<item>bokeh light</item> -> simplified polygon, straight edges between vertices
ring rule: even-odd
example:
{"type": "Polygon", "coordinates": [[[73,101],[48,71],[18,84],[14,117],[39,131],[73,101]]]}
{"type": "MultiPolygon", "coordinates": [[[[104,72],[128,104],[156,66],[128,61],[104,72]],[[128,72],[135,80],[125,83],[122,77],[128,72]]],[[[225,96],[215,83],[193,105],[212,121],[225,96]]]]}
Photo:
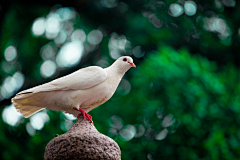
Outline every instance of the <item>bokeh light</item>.
{"type": "Polygon", "coordinates": [[[4,56],[6,60],[6,61],[10,62],[14,60],[17,56],[17,51],[16,47],[15,47],[11,45],[12,46],[8,46],[5,50],[4,52],[4,56]]]}
{"type": "Polygon", "coordinates": [[[72,127],[73,123],[73,121],[69,120],[65,120],[61,122],[60,127],[62,130],[66,132],[67,131],[72,127]]]}
{"type": "Polygon", "coordinates": [[[78,41],[72,41],[74,42],[69,42],[65,43],[63,47],[60,50],[56,58],[57,65],[60,67],[69,67],[77,64],[80,60],[82,56],[84,50],[84,46],[83,46],[82,42],[78,41]]]}
{"type": "Polygon", "coordinates": [[[224,19],[217,17],[211,17],[209,18],[204,18],[204,28],[209,31],[211,32],[215,32],[218,33],[218,37],[220,38],[220,42],[225,45],[227,46],[231,45],[232,41],[231,40],[232,32],[230,28],[224,19]]]}
{"type": "Polygon", "coordinates": [[[48,115],[45,111],[40,111],[42,112],[39,112],[35,114],[30,117],[30,123],[33,129],[38,130],[42,130],[42,129],[47,122],[48,124],[50,119],[48,115]]]}
{"type": "Polygon", "coordinates": [[[53,39],[55,44],[58,46],[62,44],[66,41],[68,37],[72,32],[74,30],[73,25],[74,25],[73,22],[71,22],[72,19],[76,20],[77,14],[73,8],[66,7],[64,8],[60,8],[49,13],[46,18],[42,17],[36,18],[33,23],[32,26],[32,32],[34,36],[40,36],[44,34],[45,32],[45,37],[48,39],[53,39]]]}
{"type": "Polygon", "coordinates": [[[102,0],[100,1],[103,6],[107,8],[113,8],[117,6],[118,0],[102,0]]]}
{"type": "Polygon", "coordinates": [[[144,52],[142,51],[141,46],[136,46],[133,50],[133,55],[138,58],[140,58],[144,56],[144,52]]]}
{"type": "Polygon", "coordinates": [[[74,9],[73,8],[65,7],[61,7],[63,8],[59,8],[56,13],[58,13],[61,18],[61,21],[67,21],[73,19],[77,18],[76,17],[76,13],[74,9]]]}
{"type": "Polygon", "coordinates": [[[11,71],[13,68],[13,66],[9,63],[5,61],[2,61],[1,64],[1,69],[6,73],[12,72],[11,71]]]}
{"type": "Polygon", "coordinates": [[[41,75],[46,78],[49,77],[51,77],[56,71],[57,67],[55,63],[56,62],[54,62],[50,60],[46,60],[46,62],[45,60],[41,66],[40,71],[41,69],[41,75]]]}
{"type": "Polygon", "coordinates": [[[165,137],[166,139],[166,137],[168,133],[168,131],[165,127],[163,130],[156,135],[155,139],[158,140],[163,140],[165,137]]]}
{"type": "Polygon", "coordinates": [[[120,133],[120,138],[125,141],[128,141],[132,139],[132,137],[133,139],[136,133],[136,129],[134,125],[126,125],[120,130],[119,135],[120,133]]]}
{"type": "Polygon", "coordinates": [[[36,134],[36,130],[34,129],[30,123],[29,121],[26,125],[26,130],[30,136],[34,136],[36,134]]]}
{"type": "Polygon", "coordinates": [[[32,26],[32,31],[33,35],[38,36],[40,36],[44,34],[45,32],[45,27],[46,23],[45,25],[46,21],[45,18],[41,17],[40,17],[36,19],[35,19],[32,26]]]}
{"type": "Polygon", "coordinates": [[[123,126],[123,122],[122,118],[116,115],[113,115],[108,121],[109,125],[113,128],[117,129],[121,129],[123,126]]]}
{"type": "Polygon", "coordinates": [[[85,34],[84,30],[80,29],[75,29],[77,30],[74,30],[71,36],[71,40],[74,41],[79,41],[84,42],[86,39],[86,32],[85,34]]]}
{"type": "Polygon", "coordinates": [[[99,30],[93,30],[88,34],[87,38],[88,42],[94,45],[95,45],[99,44],[102,40],[103,36],[102,32],[99,30]]]}
{"type": "Polygon", "coordinates": [[[149,21],[157,28],[160,28],[162,25],[162,23],[158,17],[154,14],[150,14],[148,17],[149,21]]]}
{"type": "Polygon", "coordinates": [[[214,32],[218,32],[222,34],[224,33],[227,27],[227,26],[224,20],[220,18],[214,17],[210,18],[206,18],[205,21],[205,28],[210,31],[214,32]]]}
{"type": "Polygon", "coordinates": [[[60,124],[60,126],[61,130],[65,132],[69,130],[72,126],[74,124],[74,120],[75,120],[78,118],[73,115],[68,113],[63,112],[62,111],[61,116],[63,120],[60,124]]]}
{"type": "Polygon", "coordinates": [[[2,118],[4,122],[11,126],[16,126],[20,123],[19,122],[23,117],[16,109],[13,105],[12,103],[11,105],[4,108],[2,114],[2,118]]]}
{"type": "Polygon", "coordinates": [[[164,118],[162,122],[162,126],[166,128],[167,127],[168,127],[174,123],[175,121],[175,119],[173,119],[173,115],[169,114],[168,116],[167,114],[164,118]]]}
{"type": "Polygon", "coordinates": [[[136,130],[135,137],[138,138],[143,136],[145,132],[145,129],[143,125],[141,124],[136,124],[138,125],[134,125],[136,130]]]}
{"type": "Polygon", "coordinates": [[[183,14],[184,10],[183,12],[183,7],[179,4],[173,3],[175,4],[171,4],[169,7],[170,13],[173,17],[177,17],[183,14]]]}
{"type": "Polygon", "coordinates": [[[235,7],[236,3],[236,1],[234,0],[225,0],[221,1],[223,2],[225,6],[230,7],[235,7]]]}
{"type": "Polygon", "coordinates": [[[118,2],[117,7],[117,8],[122,14],[127,12],[129,8],[128,4],[124,2],[118,2]]]}
{"type": "Polygon", "coordinates": [[[197,6],[195,2],[193,1],[185,1],[184,5],[184,9],[185,13],[189,16],[191,16],[195,15],[197,10],[197,6]]]}
{"type": "Polygon", "coordinates": [[[40,52],[41,58],[44,60],[54,60],[55,58],[56,52],[54,46],[50,43],[45,45],[41,48],[40,52]]]}
{"type": "Polygon", "coordinates": [[[118,87],[116,92],[120,94],[121,95],[127,95],[131,90],[131,85],[128,80],[124,79],[122,79],[119,85],[119,87],[118,87]]]}
{"type": "Polygon", "coordinates": [[[120,35],[120,36],[116,33],[112,33],[110,38],[108,46],[109,50],[109,55],[110,53],[111,58],[116,59],[125,54],[126,52],[126,50],[131,49],[131,42],[127,40],[125,36],[124,35],[120,35]]]}
{"type": "Polygon", "coordinates": [[[67,113],[63,112],[64,116],[69,120],[76,120],[78,118],[73,115],[68,113],[67,113]]]}
{"type": "Polygon", "coordinates": [[[7,98],[5,99],[9,98],[21,88],[24,82],[24,77],[22,73],[20,72],[16,72],[12,77],[10,76],[6,77],[3,82],[1,89],[1,93],[2,97],[7,98]]]}
{"type": "Polygon", "coordinates": [[[108,67],[110,65],[108,61],[104,58],[102,58],[98,60],[96,64],[96,65],[101,67],[104,68],[108,67]]]}
{"type": "Polygon", "coordinates": [[[54,43],[57,45],[60,45],[64,43],[64,41],[65,43],[68,37],[67,33],[68,34],[66,31],[62,30],[60,30],[58,36],[54,39],[54,43]]]}
{"type": "Polygon", "coordinates": [[[50,13],[47,18],[46,21],[46,31],[45,36],[49,39],[51,39],[56,38],[61,28],[60,29],[61,25],[61,20],[59,14],[55,13],[50,13]]]}

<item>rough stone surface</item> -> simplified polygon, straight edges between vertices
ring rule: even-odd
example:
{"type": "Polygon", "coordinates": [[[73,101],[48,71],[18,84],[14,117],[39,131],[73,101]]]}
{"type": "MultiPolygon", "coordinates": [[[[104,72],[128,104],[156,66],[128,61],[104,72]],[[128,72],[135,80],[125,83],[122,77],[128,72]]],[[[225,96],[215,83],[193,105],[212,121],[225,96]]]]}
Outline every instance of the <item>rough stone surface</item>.
{"type": "Polygon", "coordinates": [[[44,158],[46,160],[80,160],[78,159],[85,160],[97,160],[101,159],[108,160],[121,160],[121,153],[120,149],[118,145],[115,141],[108,137],[98,132],[94,125],[87,120],[83,120],[82,115],[76,122],[69,130],[69,131],[64,134],[58,136],[51,140],[47,145],[45,149],[45,153],[44,158]]]}

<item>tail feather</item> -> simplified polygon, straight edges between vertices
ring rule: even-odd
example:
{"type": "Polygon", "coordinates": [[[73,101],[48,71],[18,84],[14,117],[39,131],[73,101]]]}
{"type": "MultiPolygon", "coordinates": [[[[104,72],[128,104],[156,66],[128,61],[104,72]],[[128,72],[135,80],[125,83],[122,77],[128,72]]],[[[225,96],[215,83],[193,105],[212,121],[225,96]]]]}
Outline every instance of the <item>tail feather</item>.
{"type": "Polygon", "coordinates": [[[46,108],[43,108],[31,106],[31,107],[35,107],[29,111],[21,111],[23,112],[20,111],[21,114],[26,118],[27,118],[40,111],[46,108]]]}
{"type": "Polygon", "coordinates": [[[39,105],[42,99],[42,97],[37,95],[38,94],[30,93],[28,94],[24,94],[18,95],[13,98],[12,97],[12,101],[16,109],[26,118],[30,117],[30,116],[39,111],[45,108],[46,107],[40,107],[39,105]]]}
{"type": "Polygon", "coordinates": [[[39,93],[34,94],[36,93],[33,93],[29,94],[19,95],[13,98],[12,97],[12,102],[15,103],[23,105],[30,105],[39,106],[37,105],[43,102],[42,99],[43,101],[43,96],[38,94],[39,93]]]}
{"type": "Polygon", "coordinates": [[[32,115],[35,113],[40,111],[44,109],[45,108],[34,106],[28,106],[16,104],[14,104],[15,108],[26,118],[30,117],[32,115]]]}
{"type": "Polygon", "coordinates": [[[12,99],[20,100],[21,99],[25,99],[34,95],[34,93],[30,93],[28,94],[23,94],[17,95],[12,99]]]}
{"type": "Polygon", "coordinates": [[[51,99],[52,95],[48,94],[48,92],[40,92],[34,93],[22,93],[18,95],[16,95],[13,99],[12,97],[12,101],[16,109],[26,118],[27,118],[34,114],[35,113],[40,111],[45,108],[52,110],[58,111],[63,110],[67,112],[68,113],[73,114],[76,116],[77,116],[79,112],[75,110],[72,109],[72,104],[66,105],[66,107],[62,107],[62,105],[55,102],[52,102],[51,99]]]}

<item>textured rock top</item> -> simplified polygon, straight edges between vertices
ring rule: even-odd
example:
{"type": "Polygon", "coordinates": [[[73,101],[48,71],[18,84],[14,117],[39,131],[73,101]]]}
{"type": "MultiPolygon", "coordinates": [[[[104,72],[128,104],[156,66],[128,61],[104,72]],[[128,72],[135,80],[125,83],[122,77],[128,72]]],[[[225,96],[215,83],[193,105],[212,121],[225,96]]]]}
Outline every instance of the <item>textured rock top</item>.
{"type": "Polygon", "coordinates": [[[87,120],[83,120],[82,116],[81,116],[76,122],[69,130],[69,131],[64,134],[58,136],[51,140],[47,145],[45,151],[44,159],[47,160],[79,160],[77,159],[86,160],[97,160],[101,159],[110,160],[121,160],[121,153],[120,149],[118,145],[115,141],[108,137],[98,132],[94,125],[87,120]]]}

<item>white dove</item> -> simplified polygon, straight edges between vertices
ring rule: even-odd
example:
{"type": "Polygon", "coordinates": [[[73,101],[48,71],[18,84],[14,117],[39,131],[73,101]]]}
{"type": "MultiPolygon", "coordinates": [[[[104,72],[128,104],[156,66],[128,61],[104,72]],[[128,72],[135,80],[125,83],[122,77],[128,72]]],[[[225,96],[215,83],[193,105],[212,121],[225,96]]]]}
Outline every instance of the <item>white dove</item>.
{"type": "Polygon", "coordinates": [[[125,73],[127,71],[132,67],[135,67],[135,65],[132,58],[128,56],[124,56],[119,58],[109,67],[104,69],[100,67],[96,66],[92,66],[81,69],[70,74],[52,81],[20,92],[12,99],[13,104],[18,111],[26,118],[41,110],[45,108],[52,110],[60,111],[61,110],[79,117],[81,114],[85,120],[85,116],[92,124],[92,117],[87,113],[98,106],[104,103],[111,98],[125,73]]]}

